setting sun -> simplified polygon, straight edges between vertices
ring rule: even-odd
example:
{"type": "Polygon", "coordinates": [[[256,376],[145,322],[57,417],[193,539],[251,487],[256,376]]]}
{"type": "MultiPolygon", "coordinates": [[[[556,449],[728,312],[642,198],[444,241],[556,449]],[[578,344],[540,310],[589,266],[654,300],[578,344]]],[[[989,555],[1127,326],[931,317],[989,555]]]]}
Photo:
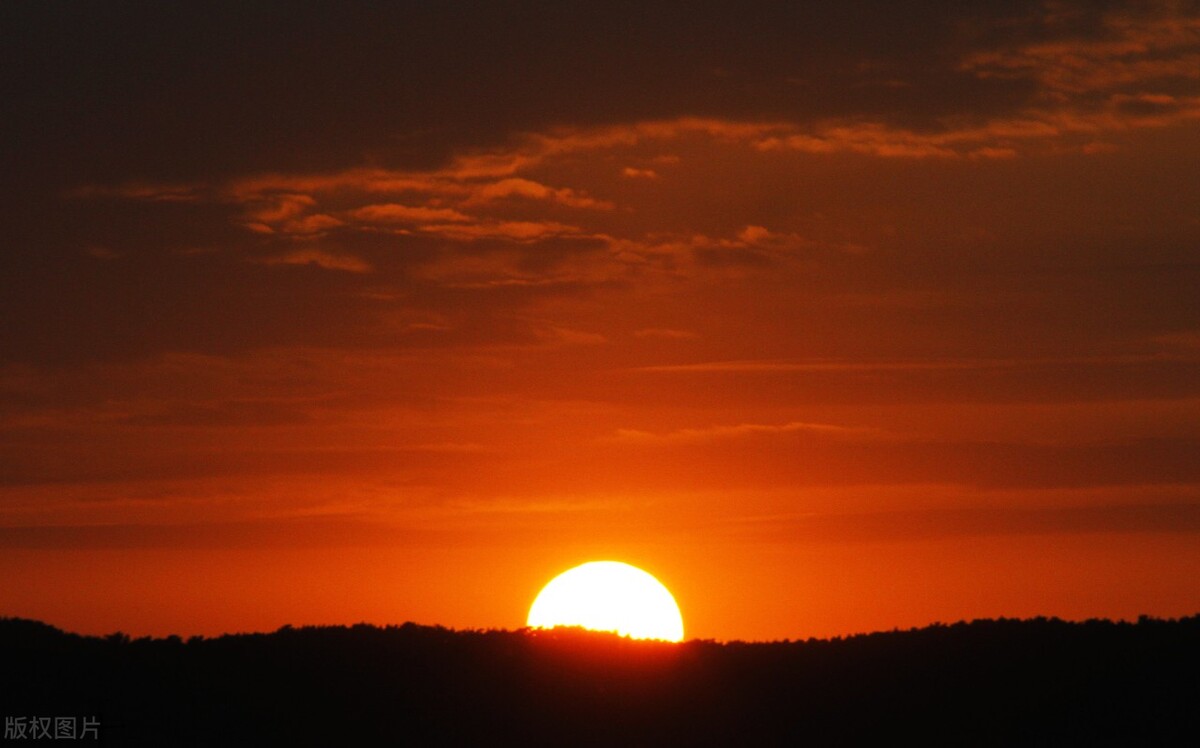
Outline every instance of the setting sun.
{"type": "Polygon", "coordinates": [[[1180,745],[1199,730],[1200,596],[1200,0],[647,2],[109,2],[0,2],[0,88],[5,102],[0,200],[0,640],[3,740],[70,739],[148,745],[294,744],[917,745],[1180,745]]]}
{"type": "Polygon", "coordinates": [[[531,627],[579,626],[598,631],[611,631],[634,638],[683,641],[683,624],[679,609],[669,590],[649,573],[625,563],[610,561],[584,563],[557,576],[542,589],[530,609],[527,625],[531,627]]]}

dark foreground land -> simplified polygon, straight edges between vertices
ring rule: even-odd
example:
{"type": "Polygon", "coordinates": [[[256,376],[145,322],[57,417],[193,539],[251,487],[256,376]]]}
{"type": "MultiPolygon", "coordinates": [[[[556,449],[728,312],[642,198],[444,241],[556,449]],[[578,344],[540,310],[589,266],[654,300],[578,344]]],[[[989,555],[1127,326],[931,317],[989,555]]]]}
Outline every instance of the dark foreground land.
{"type": "Polygon", "coordinates": [[[578,631],[457,631],[413,625],[306,628],[188,640],[81,637],[29,619],[0,619],[0,706],[8,730],[26,727],[26,737],[6,736],[5,745],[39,744],[28,735],[31,717],[73,717],[77,733],[87,717],[97,717],[99,744],[184,745],[676,745],[892,745],[1189,745],[1200,735],[1200,615],[1172,622],[1143,618],[1137,623],[997,620],[825,640],[771,643],[649,643],[578,631]]]}

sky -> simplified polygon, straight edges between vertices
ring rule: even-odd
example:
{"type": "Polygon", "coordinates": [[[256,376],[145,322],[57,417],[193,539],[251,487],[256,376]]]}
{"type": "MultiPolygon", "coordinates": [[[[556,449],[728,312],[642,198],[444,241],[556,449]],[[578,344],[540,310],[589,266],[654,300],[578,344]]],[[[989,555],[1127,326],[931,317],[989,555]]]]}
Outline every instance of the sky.
{"type": "Polygon", "coordinates": [[[80,633],[213,634],[311,624],[416,622],[462,628],[519,628],[541,585],[584,560],[619,559],[650,571],[676,595],[689,639],[799,639],[985,617],[1171,617],[1200,611],[1200,10],[1194,2],[651,3],[559,1],[496,3],[8,3],[0,7],[0,90],[6,103],[0,139],[0,615],[35,617],[80,633]]]}

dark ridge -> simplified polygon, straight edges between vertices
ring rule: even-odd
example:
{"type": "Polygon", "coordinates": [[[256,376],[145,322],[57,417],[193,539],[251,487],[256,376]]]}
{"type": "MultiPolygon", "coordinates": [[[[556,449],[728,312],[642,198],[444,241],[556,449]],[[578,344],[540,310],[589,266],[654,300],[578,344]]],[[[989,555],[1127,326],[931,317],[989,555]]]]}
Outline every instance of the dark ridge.
{"type": "Polygon", "coordinates": [[[342,745],[413,744],[624,745],[877,745],[916,741],[919,745],[1180,745],[1200,734],[1200,615],[1176,620],[1141,618],[1135,623],[1094,620],[1077,623],[1045,618],[985,620],[831,639],[764,643],[692,641],[679,645],[636,641],[578,630],[460,631],[418,625],[282,628],[274,632],[187,639],[79,636],[30,619],[0,618],[0,710],[9,718],[97,717],[101,744],[176,745],[342,745]]]}

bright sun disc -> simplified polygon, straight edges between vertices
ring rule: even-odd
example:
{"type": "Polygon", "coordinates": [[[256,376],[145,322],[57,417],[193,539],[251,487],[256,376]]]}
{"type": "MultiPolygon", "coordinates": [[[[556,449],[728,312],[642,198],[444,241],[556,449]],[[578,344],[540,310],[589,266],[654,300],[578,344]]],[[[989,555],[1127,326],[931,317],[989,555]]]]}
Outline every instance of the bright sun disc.
{"type": "Polygon", "coordinates": [[[611,631],[637,639],[656,639],[678,642],[683,640],[683,626],[680,612],[671,592],[649,573],[625,563],[610,561],[588,562],[563,573],[549,582],[538,595],[529,612],[527,626],[538,628],[551,628],[557,626],[576,626],[599,631],[611,631]]]}

